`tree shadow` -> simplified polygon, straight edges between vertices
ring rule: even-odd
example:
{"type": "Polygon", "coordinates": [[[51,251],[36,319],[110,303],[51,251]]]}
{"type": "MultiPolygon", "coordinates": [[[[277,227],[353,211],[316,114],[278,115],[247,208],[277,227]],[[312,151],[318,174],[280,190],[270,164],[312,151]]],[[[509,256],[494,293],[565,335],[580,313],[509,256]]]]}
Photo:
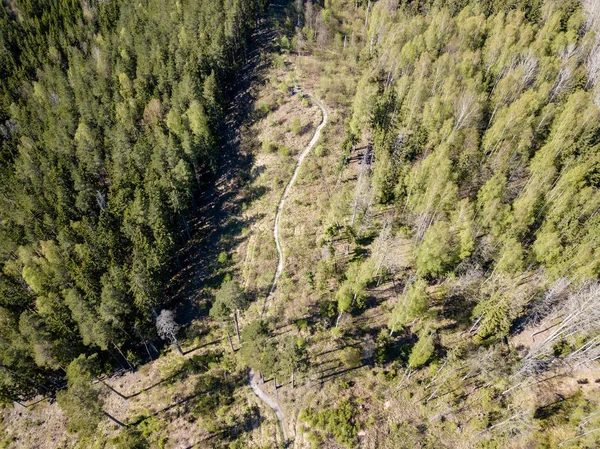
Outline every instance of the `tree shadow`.
{"type": "Polygon", "coordinates": [[[342,370],[320,377],[318,380],[322,383],[332,380],[345,374],[362,368],[369,365],[365,364],[361,364],[359,365],[354,367],[346,368],[342,370]]]}
{"type": "Polygon", "coordinates": [[[102,383],[111,391],[116,394],[120,397],[126,400],[139,396],[141,394],[151,390],[163,384],[171,381],[176,379],[182,375],[182,374],[188,370],[182,369],[169,376],[160,380],[149,386],[140,390],[137,392],[129,395],[125,395],[116,389],[105,382],[102,383]]]}
{"type": "Polygon", "coordinates": [[[267,56],[273,48],[275,31],[264,19],[254,34],[246,55],[246,60],[231,83],[226,83],[228,90],[224,93],[229,100],[220,131],[222,138],[220,153],[221,157],[214,180],[196,201],[197,205],[189,222],[193,239],[178,255],[182,266],[175,274],[170,283],[173,287],[168,296],[167,304],[183,305],[190,313],[185,315],[187,323],[204,316],[208,309],[185,305],[204,303],[207,297],[203,293],[205,286],[218,287],[224,278],[228,267],[223,265],[220,253],[230,254],[234,248],[247,238],[243,231],[261,217],[239,218],[248,204],[259,199],[269,191],[265,186],[254,187],[250,182],[258,176],[265,167],[255,167],[253,152],[244,147],[241,137],[242,131],[246,139],[256,140],[250,131],[257,92],[266,77],[266,70],[270,64],[267,56]]]}
{"type": "Polygon", "coordinates": [[[234,424],[224,430],[224,434],[231,439],[238,439],[242,434],[251,432],[259,427],[265,421],[265,417],[261,415],[259,407],[257,405],[253,405],[244,415],[240,422],[239,420],[234,424]]]}
{"type": "MultiPolygon", "coordinates": [[[[389,332],[386,325],[377,325],[379,326],[374,326],[362,327],[358,328],[356,334],[358,337],[363,338],[366,336],[370,336],[376,339],[380,332],[384,329],[389,332]]],[[[367,317],[364,321],[370,321],[372,318],[380,316],[385,314],[382,311],[381,313],[367,317]]]]}
{"type": "Polygon", "coordinates": [[[326,374],[325,373],[339,369],[342,365],[340,361],[338,360],[331,360],[326,363],[333,363],[333,366],[324,369],[320,369],[319,372],[321,376],[321,377],[326,374]]]}
{"type": "Polygon", "coordinates": [[[266,165],[260,165],[258,166],[254,166],[251,171],[250,175],[252,179],[255,179],[259,177],[266,169],[266,165]]]}
{"type": "Polygon", "coordinates": [[[459,326],[470,326],[472,322],[472,311],[475,305],[475,304],[463,297],[454,295],[446,298],[441,308],[441,316],[446,319],[454,320],[459,326]]]}
{"type": "Polygon", "coordinates": [[[218,338],[210,342],[206,343],[203,345],[199,345],[185,351],[183,351],[183,355],[187,355],[199,349],[205,348],[205,347],[214,345],[222,341],[223,341],[224,337],[220,338],[218,338]]]}
{"type": "Polygon", "coordinates": [[[223,373],[203,373],[197,380],[193,393],[172,403],[165,407],[149,414],[142,416],[127,425],[135,426],[150,418],[171,410],[179,406],[184,405],[189,406],[195,398],[204,398],[206,399],[200,399],[194,405],[197,414],[199,410],[203,413],[210,413],[218,407],[233,402],[233,391],[242,385],[243,381],[243,376],[224,376],[223,373]]]}
{"type": "Polygon", "coordinates": [[[369,250],[365,248],[358,246],[357,245],[350,255],[351,256],[347,259],[349,263],[362,261],[363,260],[367,259],[369,254],[369,250]]]}
{"type": "Polygon", "coordinates": [[[299,133],[298,136],[300,136],[304,135],[309,132],[313,129],[313,126],[310,124],[304,124],[301,128],[299,133]]]}
{"type": "Polygon", "coordinates": [[[148,415],[143,416],[139,418],[135,421],[126,425],[130,426],[136,426],[148,419],[155,416],[168,411],[178,406],[185,404],[202,394],[207,394],[202,392],[198,392],[191,395],[189,395],[167,406],[148,415]]]}
{"type": "Polygon", "coordinates": [[[336,347],[338,348],[331,349],[320,353],[313,356],[314,358],[329,354],[335,352],[339,351],[343,348],[336,347]]]}
{"type": "Polygon", "coordinates": [[[237,420],[235,424],[217,431],[197,442],[185,448],[188,449],[198,448],[200,443],[217,438],[218,436],[221,441],[226,439],[235,440],[239,438],[242,434],[250,432],[260,427],[265,420],[265,418],[260,414],[260,410],[257,405],[254,405],[247,410],[241,418],[241,420],[237,420]]]}
{"type": "Polygon", "coordinates": [[[294,331],[295,330],[291,327],[284,329],[286,327],[284,326],[277,328],[273,331],[272,336],[274,337],[278,337],[287,334],[294,331]]]}
{"type": "Polygon", "coordinates": [[[55,394],[48,394],[50,395],[43,396],[40,398],[29,404],[27,404],[24,402],[16,402],[20,405],[25,408],[26,408],[32,407],[38,404],[47,400],[51,402],[55,399],[55,394]]]}
{"type": "Polygon", "coordinates": [[[357,245],[359,245],[363,247],[371,245],[377,236],[377,234],[373,232],[370,232],[370,233],[360,236],[357,237],[356,240],[357,245]]]}
{"type": "MultiPolygon", "coordinates": [[[[367,323],[371,322],[372,320],[381,316],[385,315],[385,312],[381,311],[381,312],[375,314],[371,314],[367,316],[363,316],[367,309],[359,311],[355,312],[357,313],[352,313],[352,316],[356,316],[355,320],[354,318],[354,323],[358,325],[358,324],[367,323]]],[[[375,306],[368,307],[371,308],[376,307],[377,303],[375,306]]],[[[360,329],[356,329],[360,332],[362,330],[360,329]]]]}

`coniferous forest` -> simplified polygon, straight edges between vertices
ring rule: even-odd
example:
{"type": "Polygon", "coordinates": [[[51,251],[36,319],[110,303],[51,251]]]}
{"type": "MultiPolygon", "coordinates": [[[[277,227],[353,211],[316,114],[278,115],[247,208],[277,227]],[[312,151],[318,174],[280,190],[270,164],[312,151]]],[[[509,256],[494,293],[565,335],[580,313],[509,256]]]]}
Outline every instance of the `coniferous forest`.
{"type": "Polygon", "coordinates": [[[1,176],[1,259],[0,310],[2,323],[0,391],[3,398],[14,399],[45,384],[44,377],[63,370],[76,356],[101,350],[118,352],[120,347],[140,340],[134,326],[145,336],[152,327],[152,308],[163,304],[167,280],[177,264],[177,252],[188,239],[187,219],[195,200],[209,183],[219,161],[219,130],[224,104],[224,85],[231,80],[244,54],[250,34],[265,6],[252,1],[212,2],[51,1],[2,2],[2,11],[1,176]]]}
{"type": "Polygon", "coordinates": [[[265,0],[2,0],[0,11],[0,398],[0,447],[109,447],[486,448],[595,448],[600,441],[600,0],[294,0],[276,4],[265,0]],[[58,431],[57,444],[38,436],[10,411],[19,407],[58,431]],[[187,285],[188,299],[177,298],[175,282],[187,285]]]}

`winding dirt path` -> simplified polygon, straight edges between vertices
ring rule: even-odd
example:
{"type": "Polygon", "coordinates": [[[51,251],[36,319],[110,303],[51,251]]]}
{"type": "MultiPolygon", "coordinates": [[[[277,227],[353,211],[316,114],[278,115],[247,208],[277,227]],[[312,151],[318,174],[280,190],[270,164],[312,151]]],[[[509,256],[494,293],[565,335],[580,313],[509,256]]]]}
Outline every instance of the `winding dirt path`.
{"type": "MultiPolygon", "coordinates": [[[[322,120],[316,129],[312,139],[307,146],[302,152],[299,157],[294,172],[283,193],[278,206],[275,221],[273,232],[279,259],[278,266],[274,278],[273,283],[268,295],[265,299],[263,313],[268,300],[276,288],[278,280],[284,268],[284,260],[283,251],[279,235],[279,229],[280,219],[282,214],[286,199],[298,175],[303,162],[305,158],[320,138],[322,128],[327,124],[328,116],[327,110],[321,102],[310,94],[305,94],[309,96],[322,111],[322,120]]],[[[299,92],[303,93],[301,88],[299,92]]]]}
{"type": "MultiPolygon", "coordinates": [[[[284,265],[284,258],[283,251],[279,235],[280,218],[284,209],[285,201],[298,175],[304,159],[319,140],[323,127],[327,124],[328,116],[327,110],[321,102],[310,94],[305,94],[310,97],[321,110],[322,114],[322,119],[309,143],[299,156],[294,172],[283,193],[278,206],[274,225],[273,232],[279,259],[278,265],[270,291],[264,301],[263,310],[263,315],[266,310],[266,305],[268,300],[276,289],[278,279],[283,271],[284,265]]],[[[284,441],[284,446],[287,447],[289,441],[285,417],[279,404],[267,395],[260,389],[256,374],[250,368],[249,373],[249,385],[258,398],[274,410],[282,430],[284,441]]]]}
{"type": "Polygon", "coordinates": [[[281,408],[279,404],[260,389],[259,383],[256,375],[251,369],[249,372],[249,384],[255,395],[271,408],[275,413],[280,425],[282,431],[284,442],[284,446],[287,447],[289,440],[287,429],[285,422],[285,417],[281,408]]]}

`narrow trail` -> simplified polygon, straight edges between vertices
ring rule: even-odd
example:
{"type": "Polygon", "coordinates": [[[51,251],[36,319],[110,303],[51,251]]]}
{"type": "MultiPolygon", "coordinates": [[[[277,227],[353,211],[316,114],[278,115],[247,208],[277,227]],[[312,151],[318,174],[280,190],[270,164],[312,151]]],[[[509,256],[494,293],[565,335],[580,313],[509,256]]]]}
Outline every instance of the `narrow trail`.
{"type": "Polygon", "coordinates": [[[305,94],[310,97],[321,110],[322,114],[322,120],[316,129],[314,134],[311,140],[307,146],[302,152],[299,157],[293,174],[290,180],[284,190],[277,209],[273,231],[274,238],[278,254],[278,266],[274,278],[272,286],[264,302],[263,309],[263,314],[265,313],[267,301],[275,291],[279,277],[283,271],[284,265],[284,260],[283,251],[279,236],[279,229],[280,219],[282,214],[286,199],[297,177],[303,162],[305,158],[320,138],[322,128],[327,124],[328,116],[327,110],[322,103],[310,94],[305,94]]]}
{"type": "Polygon", "coordinates": [[[280,425],[282,432],[284,441],[284,445],[286,448],[289,441],[287,430],[285,423],[285,417],[281,408],[279,404],[260,389],[256,374],[251,370],[249,372],[249,384],[255,395],[271,408],[275,413],[280,425]]]}
{"type": "MultiPolygon", "coordinates": [[[[262,314],[265,314],[267,302],[277,287],[277,282],[284,268],[284,258],[283,251],[279,236],[280,219],[284,209],[285,201],[298,175],[304,159],[319,140],[323,127],[327,124],[328,116],[327,110],[322,103],[310,94],[305,94],[310,97],[321,110],[322,114],[322,119],[309,143],[299,156],[294,172],[283,193],[278,206],[274,224],[273,233],[279,258],[278,265],[270,291],[264,301],[262,314]]],[[[256,396],[272,409],[274,410],[280,425],[282,431],[284,442],[284,446],[287,447],[289,441],[285,417],[281,408],[277,401],[271,398],[261,390],[258,383],[256,374],[250,368],[249,373],[249,384],[256,396]]]]}

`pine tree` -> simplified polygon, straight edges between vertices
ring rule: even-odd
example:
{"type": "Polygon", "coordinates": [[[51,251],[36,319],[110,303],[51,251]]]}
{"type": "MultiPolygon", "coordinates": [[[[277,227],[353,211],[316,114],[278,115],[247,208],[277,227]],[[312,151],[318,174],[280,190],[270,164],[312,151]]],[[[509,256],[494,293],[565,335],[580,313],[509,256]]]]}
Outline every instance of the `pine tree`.
{"type": "Polygon", "coordinates": [[[408,366],[411,368],[417,368],[422,366],[428,362],[432,356],[435,348],[434,343],[434,334],[425,328],[419,335],[419,339],[411,351],[408,362],[408,366]]]}
{"type": "Polygon", "coordinates": [[[96,360],[95,356],[88,357],[81,355],[71,362],[67,368],[68,389],[57,393],[57,399],[58,403],[69,419],[68,430],[77,433],[81,436],[88,436],[93,435],[104,414],[102,410],[102,401],[100,395],[91,382],[93,377],[97,372],[96,360]]]}
{"type": "Polygon", "coordinates": [[[402,294],[398,301],[394,307],[388,326],[391,335],[398,329],[411,324],[414,321],[424,318],[429,306],[429,300],[427,290],[427,284],[423,279],[419,279],[407,287],[406,293],[402,294]]]}

